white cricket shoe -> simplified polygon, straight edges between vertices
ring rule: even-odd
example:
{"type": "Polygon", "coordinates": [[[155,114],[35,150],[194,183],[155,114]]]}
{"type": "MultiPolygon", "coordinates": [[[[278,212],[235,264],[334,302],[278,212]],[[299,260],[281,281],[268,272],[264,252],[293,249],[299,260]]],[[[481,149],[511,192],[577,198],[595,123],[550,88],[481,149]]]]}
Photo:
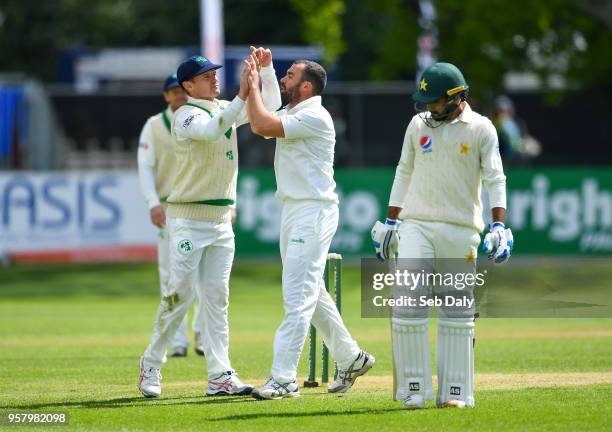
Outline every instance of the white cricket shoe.
{"type": "Polygon", "coordinates": [[[440,405],[439,406],[439,407],[446,408],[463,408],[467,407],[465,402],[461,400],[452,399],[446,401],[440,405]]]}
{"type": "Polygon", "coordinates": [[[206,393],[207,396],[230,396],[234,395],[238,396],[245,395],[250,395],[253,390],[253,386],[251,385],[242,383],[234,371],[227,371],[214,378],[208,380],[208,387],[206,393]]]}
{"type": "Polygon", "coordinates": [[[162,377],[159,369],[151,367],[144,367],[144,359],[145,358],[141,357],[140,362],[140,368],[139,389],[145,397],[150,398],[159,397],[161,393],[161,386],[160,382],[162,377]]]}
{"type": "Polygon", "coordinates": [[[266,383],[262,386],[253,390],[252,395],[254,398],[262,400],[273,400],[291,397],[299,397],[300,394],[296,380],[288,383],[279,383],[271,376],[266,383]]]}
{"type": "Polygon", "coordinates": [[[173,347],[173,352],[171,353],[171,357],[186,357],[187,355],[187,348],[185,347],[175,347],[174,349],[173,347]]]}
{"type": "Polygon", "coordinates": [[[346,370],[339,370],[337,378],[328,388],[328,393],[342,393],[347,391],[354,383],[357,377],[365,374],[375,363],[375,358],[370,354],[362,350],[352,364],[346,370]]]}
{"type": "Polygon", "coordinates": [[[414,394],[412,395],[408,395],[404,400],[404,407],[407,409],[417,409],[424,408],[425,406],[425,401],[423,396],[419,394],[414,394]]]}

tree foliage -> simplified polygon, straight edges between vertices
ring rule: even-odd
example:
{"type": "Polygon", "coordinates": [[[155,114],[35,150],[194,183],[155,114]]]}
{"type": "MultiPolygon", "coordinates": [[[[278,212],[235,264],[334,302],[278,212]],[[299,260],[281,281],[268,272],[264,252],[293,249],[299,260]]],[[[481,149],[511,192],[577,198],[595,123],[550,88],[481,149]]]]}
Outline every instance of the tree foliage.
{"type": "Polygon", "coordinates": [[[345,50],[345,42],[342,37],[342,23],[341,19],[346,10],[346,6],[344,0],[291,0],[291,4],[300,15],[304,26],[304,39],[309,43],[322,46],[324,49],[324,61],[328,64],[332,63],[337,59],[338,55],[345,50]]]}
{"type": "Polygon", "coordinates": [[[571,87],[579,84],[583,86],[608,85],[612,64],[612,56],[608,55],[612,41],[612,33],[604,23],[585,9],[583,0],[560,0],[508,2],[504,0],[447,0],[436,2],[438,15],[437,25],[439,30],[439,58],[455,63],[463,69],[474,90],[486,97],[482,89],[501,90],[503,73],[510,71],[538,73],[545,87],[552,78],[559,77],[571,87]]]}
{"type": "MultiPolygon", "coordinates": [[[[593,0],[527,0],[515,2],[504,0],[434,0],[437,14],[436,24],[439,34],[438,59],[455,63],[462,68],[476,93],[486,97],[486,91],[498,92],[502,85],[501,79],[507,71],[536,72],[547,84],[551,76],[561,77],[571,86],[610,86],[612,33],[605,20],[598,18],[598,2],[593,0]]],[[[326,64],[336,64],[340,79],[359,80],[384,80],[413,79],[416,68],[417,36],[423,32],[418,23],[419,4],[416,0],[224,0],[225,38],[227,44],[290,45],[317,44],[323,46],[326,64]]],[[[0,71],[23,71],[48,81],[57,80],[59,54],[77,45],[91,47],[175,46],[199,44],[199,2],[194,0],[103,0],[97,1],[73,0],[4,0],[0,6],[0,71]]]]}

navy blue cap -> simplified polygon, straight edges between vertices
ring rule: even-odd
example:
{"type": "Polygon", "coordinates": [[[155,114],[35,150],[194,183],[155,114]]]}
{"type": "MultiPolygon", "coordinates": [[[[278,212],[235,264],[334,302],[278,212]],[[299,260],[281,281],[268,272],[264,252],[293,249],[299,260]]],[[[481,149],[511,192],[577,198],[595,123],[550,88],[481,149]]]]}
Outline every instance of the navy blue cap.
{"type": "Polygon", "coordinates": [[[177,74],[173,73],[167,77],[164,83],[163,90],[163,91],[167,91],[175,87],[179,87],[180,85],[177,78],[177,74]]]}
{"type": "Polygon", "coordinates": [[[196,76],[204,73],[211,70],[215,70],[221,68],[222,66],[213,63],[206,58],[202,56],[192,56],[182,62],[178,68],[177,72],[178,82],[179,84],[185,81],[190,80],[196,76]]]}

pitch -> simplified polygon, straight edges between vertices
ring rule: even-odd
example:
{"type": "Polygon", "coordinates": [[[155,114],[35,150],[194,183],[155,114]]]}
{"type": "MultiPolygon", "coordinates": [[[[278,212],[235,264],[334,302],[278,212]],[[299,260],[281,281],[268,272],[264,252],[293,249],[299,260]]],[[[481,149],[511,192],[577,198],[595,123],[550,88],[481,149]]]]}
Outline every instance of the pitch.
{"type": "MultiPolygon", "coordinates": [[[[29,411],[44,412],[68,412],[70,430],[266,430],[275,429],[328,431],[340,428],[370,430],[439,430],[453,424],[453,429],[488,430],[494,429],[511,430],[607,429],[612,411],[612,319],[478,319],[476,330],[476,409],[467,410],[436,409],[430,402],[425,410],[410,412],[392,400],[392,371],[389,323],[384,319],[360,319],[359,267],[345,266],[342,283],[343,315],[355,338],[378,359],[375,368],[344,395],[327,395],[325,388],[301,389],[303,396],[297,399],[263,402],[244,397],[208,398],[202,394],[206,387],[203,360],[190,349],[187,359],[170,358],[163,370],[162,397],[155,400],[144,399],[137,389],[138,359],[148,342],[158,298],[156,267],[152,265],[86,265],[37,267],[19,266],[1,270],[0,297],[0,413],[29,411]]],[[[269,373],[274,332],[283,315],[279,263],[262,264],[237,263],[231,280],[230,321],[231,360],[245,382],[261,385],[269,373]]],[[[543,274],[567,271],[567,265],[550,264],[544,269],[538,266],[523,266],[520,270],[521,283],[538,283],[543,274]]],[[[591,264],[582,282],[605,284],[612,278],[612,266],[607,261],[591,264]]],[[[307,373],[307,352],[303,353],[300,368],[300,384],[307,373]]]]}

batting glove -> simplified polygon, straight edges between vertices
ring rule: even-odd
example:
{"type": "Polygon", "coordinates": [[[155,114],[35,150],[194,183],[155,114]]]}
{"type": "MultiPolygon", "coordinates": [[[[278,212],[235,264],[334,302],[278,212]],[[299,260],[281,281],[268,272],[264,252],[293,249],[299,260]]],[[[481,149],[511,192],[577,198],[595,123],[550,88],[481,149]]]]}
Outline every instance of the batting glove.
{"type": "Polygon", "coordinates": [[[489,230],[490,232],[486,234],[483,244],[483,250],[488,256],[489,260],[493,260],[497,264],[505,263],[510,258],[513,247],[513,237],[512,232],[509,228],[505,229],[504,223],[500,222],[495,222],[490,225],[489,230]]]}
{"type": "Polygon", "coordinates": [[[390,258],[394,258],[397,256],[397,252],[399,241],[399,236],[398,229],[401,222],[400,220],[391,219],[387,218],[385,224],[384,224],[379,221],[378,220],[372,229],[371,235],[376,256],[380,261],[385,261],[390,258]]]}

